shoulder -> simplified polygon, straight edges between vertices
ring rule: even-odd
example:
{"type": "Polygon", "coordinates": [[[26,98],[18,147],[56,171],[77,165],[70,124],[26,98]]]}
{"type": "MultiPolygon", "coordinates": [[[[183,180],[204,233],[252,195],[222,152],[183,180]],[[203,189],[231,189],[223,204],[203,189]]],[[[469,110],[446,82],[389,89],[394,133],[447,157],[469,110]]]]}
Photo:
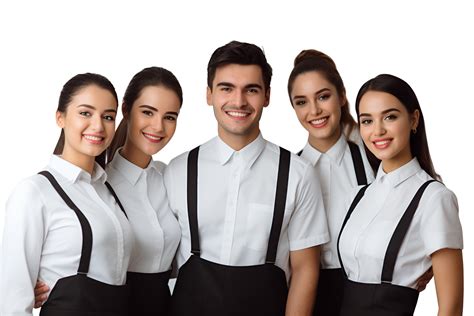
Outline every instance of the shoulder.
{"type": "Polygon", "coordinates": [[[305,159],[293,153],[286,149],[268,141],[267,140],[266,146],[266,150],[272,157],[275,162],[278,163],[280,155],[280,148],[289,152],[290,154],[290,176],[295,176],[299,178],[303,178],[306,174],[311,173],[314,171],[311,164],[305,159]]]}

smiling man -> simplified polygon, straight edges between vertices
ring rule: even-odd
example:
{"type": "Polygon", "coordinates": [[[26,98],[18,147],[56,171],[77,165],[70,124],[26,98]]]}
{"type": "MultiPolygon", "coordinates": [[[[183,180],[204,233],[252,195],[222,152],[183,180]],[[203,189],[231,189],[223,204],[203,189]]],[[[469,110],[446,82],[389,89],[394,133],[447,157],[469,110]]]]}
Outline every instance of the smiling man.
{"type": "Polygon", "coordinates": [[[259,124],[263,109],[269,105],[272,70],[262,50],[255,45],[233,41],[217,49],[212,55],[208,65],[207,103],[213,107],[218,126],[218,136],[189,152],[184,153],[171,161],[165,173],[165,183],[171,208],[179,220],[182,236],[177,255],[179,273],[173,296],[172,315],[247,315],[311,315],[319,269],[319,246],[329,240],[325,213],[319,184],[313,168],[299,157],[265,140],[260,133],[259,124]]]}

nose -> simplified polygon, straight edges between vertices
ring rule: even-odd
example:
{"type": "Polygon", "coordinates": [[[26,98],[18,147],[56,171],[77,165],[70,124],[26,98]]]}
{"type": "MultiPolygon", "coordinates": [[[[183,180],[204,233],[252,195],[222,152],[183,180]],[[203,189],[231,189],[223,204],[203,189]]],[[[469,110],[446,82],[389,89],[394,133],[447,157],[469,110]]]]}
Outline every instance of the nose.
{"type": "Polygon", "coordinates": [[[154,131],[157,132],[162,132],[164,128],[164,118],[158,115],[156,115],[154,120],[153,122],[153,126],[152,126],[154,131]]]}
{"type": "Polygon", "coordinates": [[[233,100],[234,106],[241,108],[247,105],[247,101],[245,92],[240,91],[236,89],[234,92],[233,96],[233,100]]]}
{"type": "Polygon", "coordinates": [[[92,118],[91,124],[92,129],[97,132],[101,132],[104,131],[104,124],[103,119],[101,115],[94,115],[92,118]]]}
{"type": "Polygon", "coordinates": [[[310,104],[310,114],[316,116],[320,114],[321,114],[322,110],[321,109],[316,101],[311,101],[310,104]]]}
{"type": "Polygon", "coordinates": [[[374,134],[377,136],[381,136],[385,134],[386,132],[383,122],[383,121],[376,120],[375,123],[374,134]]]}

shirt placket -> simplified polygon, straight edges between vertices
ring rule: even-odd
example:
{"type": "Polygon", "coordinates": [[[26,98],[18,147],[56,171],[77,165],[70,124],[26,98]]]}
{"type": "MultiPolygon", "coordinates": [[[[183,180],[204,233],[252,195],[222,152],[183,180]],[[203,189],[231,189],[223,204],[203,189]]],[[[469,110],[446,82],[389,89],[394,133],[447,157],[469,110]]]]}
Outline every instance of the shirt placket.
{"type": "Polygon", "coordinates": [[[235,152],[231,164],[231,170],[230,177],[228,185],[228,192],[226,204],[224,224],[224,228],[223,245],[221,252],[221,259],[224,264],[230,264],[231,260],[232,248],[234,236],[236,219],[238,202],[241,174],[242,170],[242,166],[241,155],[237,152],[235,152]]]}

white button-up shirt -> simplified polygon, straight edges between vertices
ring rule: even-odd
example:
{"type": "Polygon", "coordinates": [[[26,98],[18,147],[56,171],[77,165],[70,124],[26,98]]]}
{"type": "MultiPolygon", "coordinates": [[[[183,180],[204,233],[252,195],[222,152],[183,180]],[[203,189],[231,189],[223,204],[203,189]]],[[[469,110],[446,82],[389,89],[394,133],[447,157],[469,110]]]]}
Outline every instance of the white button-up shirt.
{"type": "MultiPolygon", "coordinates": [[[[307,143],[302,152],[301,157],[305,159],[311,163],[315,169],[319,180],[321,184],[322,194],[327,216],[330,235],[330,242],[326,243],[322,248],[321,259],[321,268],[328,269],[340,268],[337,252],[337,238],[345,216],[347,212],[346,200],[350,198],[354,190],[358,185],[350,149],[345,136],[342,133],[339,139],[326,153],[322,153],[307,143]]],[[[366,157],[364,148],[362,144],[358,143],[361,154],[368,183],[374,181],[374,174],[366,157]]]]}
{"type": "MultiPolygon", "coordinates": [[[[415,194],[424,182],[432,179],[420,166],[416,157],[407,164],[387,174],[380,167],[375,181],[369,186],[364,195],[352,214],[341,236],[340,247],[343,264],[349,279],[353,281],[365,283],[380,283],[382,268],[386,250],[395,229],[415,194]]],[[[462,249],[463,245],[462,230],[458,214],[458,206],[456,196],[440,182],[434,182],[427,187],[421,199],[411,224],[400,249],[394,269],[393,284],[415,288],[416,281],[432,264],[430,255],[438,250],[446,248],[462,249]]]]}
{"type": "MultiPolygon", "coordinates": [[[[273,215],[279,160],[279,147],[259,137],[240,151],[235,151],[217,137],[200,146],[198,165],[198,219],[201,254],[201,258],[225,265],[240,266],[263,264],[265,260],[273,215]]],[[[288,279],[290,275],[289,252],[307,248],[325,243],[329,240],[326,217],[322,200],[319,182],[311,165],[292,153],[291,158],[287,197],[284,218],[277,252],[276,265],[285,271],[288,279]]],[[[188,153],[184,153],[171,161],[165,172],[165,181],[171,208],[178,218],[181,227],[182,235],[177,257],[178,267],[182,266],[191,255],[190,232],[187,207],[187,163],[188,153]]]]}
{"type": "MultiPolygon", "coordinates": [[[[32,315],[34,300],[33,290],[37,280],[42,280],[52,289],[59,279],[77,274],[82,248],[82,232],[80,223],[74,211],[69,208],[46,178],[41,175],[34,175],[19,183],[12,193],[6,205],[6,211],[0,273],[0,315],[6,316],[32,315]]],[[[114,285],[124,285],[133,241],[133,236],[127,219],[104,184],[106,177],[104,170],[96,164],[92,176],[80,168],[57,156],[52,157],[46,169],[51,172],[65,192],[86,217],[90,224],[93,236],[92,252],[88,276],[99,281],[114,285]]]]}
{"type": "Polygon", "coordinates": [[[144,273],[156,273],[170,270],[172,261],[175,255],[181,236],[179,225],[168,205],[168,200],[163,180],[163,172],[166,165],[158,161],[151,161],[147,167],[143,169],[128,161],[118,151],[106,169],[109,182],[119,198],[126,212],[135,237],[135,241],[128,271],[144,273]]]}

